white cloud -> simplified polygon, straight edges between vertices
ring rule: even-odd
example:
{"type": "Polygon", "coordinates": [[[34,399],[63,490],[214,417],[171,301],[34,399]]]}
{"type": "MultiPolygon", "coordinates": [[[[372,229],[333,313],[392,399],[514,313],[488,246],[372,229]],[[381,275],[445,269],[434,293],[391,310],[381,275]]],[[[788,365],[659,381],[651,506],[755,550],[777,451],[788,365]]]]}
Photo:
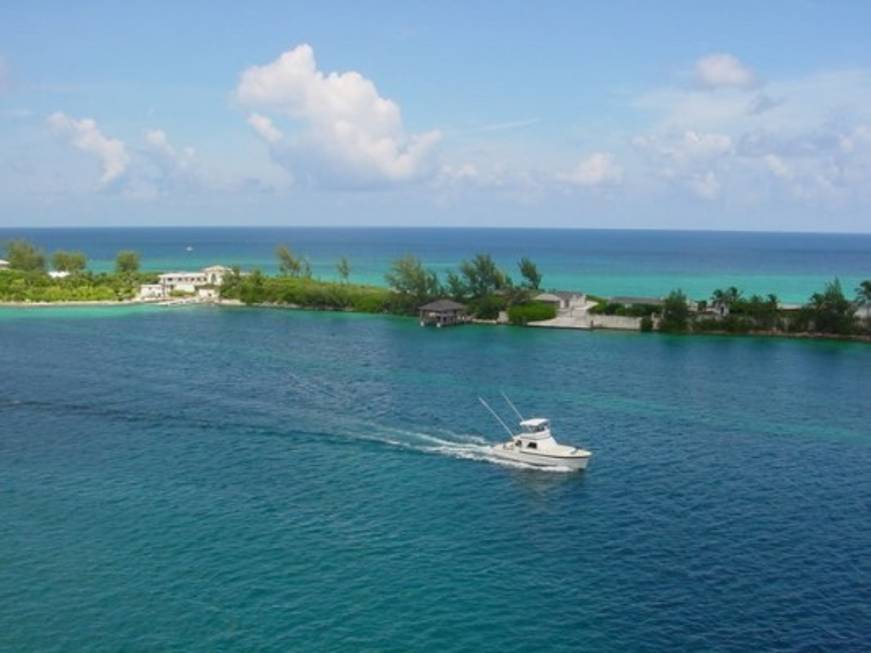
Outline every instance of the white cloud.
{"type": "Polygon", "coordinates": [[[782,158],[774,154],[765,154],[762,158],[767,167],[774,176],[783,179],[790,179],[792,175],[791,171],[782,158]]]}
{"type": "Polygon", "coordinates": [[[711,170],[706,172],[692,175],[688,181],[688,185],[695,194],[704,199],[714,199],[720,194],[721,186],[716,174],[711,170]]]}
{"type": "Polygon", "coordinates": [[[249,124],[267,143],[272,144],[280,142],[284,137],[283,133],[278,129],[274,125],[270,118],[257,113],[251,113],[247,120],[249,124]]]}
{"type": "Polygon", "coordinates": [[[186,147],[178,150],[171,145],[165,132],[158,129],[154,129],[146,132],[145,139],[148,150],[157,155],[159,160],[170,165],[180,171],[185,171],[189,170],[194,166],[196,158],[196,151],[191,147],[186,147]]]}
{"type": "Polygon", "coordinates": [[[756,84],[756,75],[736,57],[726,53],[716,53],[701,58],[696,62],[694,70],[696,81],[702,86],[713,89],[726,87],[737,88],[747,88],[756,84]]]}
{"type": "Polygon", "coordinates": [[[636,147],[655,158],[664,159],[666,163],[673,164],[682,167],[691,166],[701,162],[708,162],[713,159],[732,153],[733,145],[731,138],[723,134],[698,132],[694,130],[687,130],[680,134],[668,134],[660,136],[642,136],[634,138],[633,143],[636,147]]]}
{"type": "Polygon", "coordinates": [[[48,122],[53,131],[69,139],[73,146],[83,151],[97,156],[101,163],[102,169],[101,184],[106,185],[120,178],[126,171],[130,163],[130,158],[125,145],[121,140],[106,137],[99,129],[95,121],[91,119],[74,119],[61,112],[57,112],[48,117],[48,122]]]}
{"type": "Polygon", "coordinates": [[[594,152],[584,159],[571,171],[557,175],[558,180],[574,185],[584,187],[595,187],[619,184],[623,178],[623,169],[616,162],[610,153],[600,152],[594,152]]]}
{"type": "Polygon", "coordinates": [[[243,72],[235,94],[241,104],[264,111],[273,111],[303,124],[305,128],[295,142],[288,144],[287,156],[282,159],[292,166],[303,166],[310,175],[335,184],[356,186],[414,180],[434,173],[433,148],[442,135],[437,131],[409,135],[405,132],[399,107],[395,102],[380,96],[373,82],[356,72],[324,73],[318,69],[311,46],[304,44],[282,54],[277,60],[263,66],[254,66],[243,72]]]}

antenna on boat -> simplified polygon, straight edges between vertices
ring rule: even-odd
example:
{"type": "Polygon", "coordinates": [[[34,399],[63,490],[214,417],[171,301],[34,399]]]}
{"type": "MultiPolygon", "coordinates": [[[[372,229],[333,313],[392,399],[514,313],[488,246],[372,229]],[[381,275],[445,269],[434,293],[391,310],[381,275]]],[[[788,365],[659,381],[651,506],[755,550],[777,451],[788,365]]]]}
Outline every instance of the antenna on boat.
{"type": "Polygon", "coordinates": [[[499,416],[487,403],[483,398],[479,397],[480,403],[489,411],[508,433],[511,438],[514,438],[514,434],[510,429],[499,416]]]}
{"type": "Polygon", "coordinates": [[[502,396],[520,420],[520,421],[524,421],[524,418],[513,403],[504,392],[500,392],[502,396]]]}

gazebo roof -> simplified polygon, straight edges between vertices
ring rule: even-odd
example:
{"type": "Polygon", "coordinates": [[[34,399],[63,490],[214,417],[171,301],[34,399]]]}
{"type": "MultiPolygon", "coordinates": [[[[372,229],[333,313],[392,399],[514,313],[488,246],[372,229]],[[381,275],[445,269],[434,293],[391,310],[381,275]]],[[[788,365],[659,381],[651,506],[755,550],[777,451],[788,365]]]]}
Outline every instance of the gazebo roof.
{"type": "Polygon", "coordinates": [[[434,301],[433,301],[419,307],[419,310],[440,312],[447,311],[456,311],[465,309],[465,305],[462,304],[449,299],[439,299],[434,301]]]}

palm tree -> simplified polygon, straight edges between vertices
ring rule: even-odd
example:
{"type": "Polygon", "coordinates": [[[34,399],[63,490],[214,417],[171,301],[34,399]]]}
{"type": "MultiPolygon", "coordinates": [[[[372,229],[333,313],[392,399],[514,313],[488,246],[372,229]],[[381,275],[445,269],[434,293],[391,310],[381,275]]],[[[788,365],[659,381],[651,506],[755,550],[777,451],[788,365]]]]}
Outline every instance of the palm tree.
{"type": "Polygon", "coordinates": [[[711,297],[712,301],[712,307],[721,315],[725,315],[730,307],[740,299],[741,291],[733,286],[724,290],[718,289],[713,292],[711,297]]]}

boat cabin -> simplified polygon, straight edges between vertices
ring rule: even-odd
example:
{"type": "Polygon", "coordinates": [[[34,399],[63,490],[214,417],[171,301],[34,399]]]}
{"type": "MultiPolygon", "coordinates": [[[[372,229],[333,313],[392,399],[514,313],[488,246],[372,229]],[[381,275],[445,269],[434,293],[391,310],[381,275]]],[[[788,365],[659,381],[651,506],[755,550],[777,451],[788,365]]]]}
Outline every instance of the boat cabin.
{"type": "Polygon", "coordinates": [[[538,449],[540,441],[552,439],[550,429],[549,420],[544,418],[532,418],[520,422],[521,433],[514,436],[514,445],[520,449],[538,449]]]}

